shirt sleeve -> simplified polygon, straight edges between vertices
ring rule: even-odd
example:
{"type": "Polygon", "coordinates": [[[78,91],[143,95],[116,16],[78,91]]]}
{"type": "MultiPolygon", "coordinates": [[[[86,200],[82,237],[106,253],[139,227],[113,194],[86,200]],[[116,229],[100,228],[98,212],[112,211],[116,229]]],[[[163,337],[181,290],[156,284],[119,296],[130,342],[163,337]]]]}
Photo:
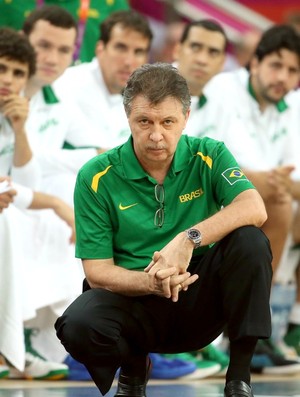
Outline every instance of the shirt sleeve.
{"type": "Polygon", "coordinates": [[[110,215],[106,207],[105,202],[104,195],[100,195],[98,191],[96,193],[91,186],[91,181],[82,171],[78,174],[74,194],[74,201],[76,232],[76,249],[75,253],[76,257],[84,259],[105,259],[113,257],[112,230],[110,215]]]}
{"type": "Polygon", "coordinates": [[[235,158],[223,143],[219,143],[216,147],[213,159],[213,166],[212,181],[216,194],[218,202],[223,206],[230,204],[237,195],[249,189],[254,189],[253,184],[248,179],[241,169],[235,158]]]}
{"type": "Polygon", "coordinates": [[[56,174],[62,172],[77,174],[78,170],[88,161],[93,157],[97,155],[96,149],[92,148],[78,149],[63,149],[51,150],[46,153],[42,152],[37,152],[35,155],[43,172],[43,176],[51,176],[56,174]]]}
{"type": "Polygon", "coordinates": [[[33,198],[33,190],[27,187],[14,182],[12,184],[12,188],[16,190],[17,192],[16,196],[14,198],[14,202],[13,202],[16,207],[20,209],[26,209],[31,205],[33,198]]]}
{"type": "Polygon", "coordinates": [[[28,163],[21,167],[18,167],[12,166],[10,174],[12,178],[12,180],[24,186],[26,186],[32,189],[34,189],[39,185],[41,178],[41,173],[37,160],[34,155],[28,163]]]}

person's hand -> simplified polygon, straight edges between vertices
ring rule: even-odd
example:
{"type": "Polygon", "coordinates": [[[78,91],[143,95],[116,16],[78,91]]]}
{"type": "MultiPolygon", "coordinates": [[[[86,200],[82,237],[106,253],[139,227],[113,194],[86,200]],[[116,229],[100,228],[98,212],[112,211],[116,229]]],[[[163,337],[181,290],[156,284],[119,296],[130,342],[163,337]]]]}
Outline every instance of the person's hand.
{"type": "Polygon", "coordinates": [[[149,265],[143,270],[151,275],[155,275],[156,279],[162,284],[159,284],[164,292],[166,297],[171,297],[175,303],[178,299],[178,295],[181,290],[187,290],[189,285],[193,283],[198,279],[198,275],[192,275],[187,271],[193,252],[193,246],[186,236],[185,232],[179,234],[172,240],[160,251],[154,253],[153,258],[149,265]],[[170,275],[168,272],[161,272],[164,270],[175,269],[170,275]]]}
{"type": "Polygon", "coordinates": [[[53,209],[54,209],[55,213],[64,221],[68,224],[71,229],[70,243],[74,244],[76,240],[75,227],[74,211],[72,207],[71,207],[63,201],[57,198],[57,202],[53,209]]]}
{"type": "Polygon", "coordinates": [[[2,98],[2,113],[10,122],[13,130],[15,134],[22,134],[25,130],[24,126],[28,116],[29,110],[29,101],[27,98],[14,94],[2,98]]]}
{"type": "Polygon", "coordinates": [[[290,177],[291,172],[294,170],[294,166],[280,166],[282,167],[277,167],[269,171],[260,172],[256,174],[255,180],[253,182],[255,186],[265,202],[283,203],[290,199],[290,193],[292,181],[290,177]]]}
{"type": "MultiPolygon", "coordinates": [[[[198,275],[192,275],[188,272],[181,274],[177,274],[177,268],[173,267],[162,269],[156,271],[155,266],[152,266],[150,270],[147,272],[150,278],[151,287],[150,288],[153,294],[163,297],[167,298],[171,298],[173,302],[178,302],[179,292],[183,290],[187,290],[189,285],[196,281],[198,279],[198,275]]],[[[155,253],[156,259],[159,255],[159,251],[155,253]]]]}
{"type": "Polygon", "coordinates": [[[294,166],[280,166],[273,169],[270,174],[269,183],[277,188],[278,195],[284,197],[288,192],[288,195],[291,191],[293,181],[292,180],[290,175],[295,168],[294,166]]]}
{"type": "Polygon", "coordinates": [[[2,213],[4,209],[9,207],[9,206],[13,201],[14,197],[17,193],[16,190],[11,188],[10,183],[10,179],[7,177],[0,177],[0,213],[2,213]]]}

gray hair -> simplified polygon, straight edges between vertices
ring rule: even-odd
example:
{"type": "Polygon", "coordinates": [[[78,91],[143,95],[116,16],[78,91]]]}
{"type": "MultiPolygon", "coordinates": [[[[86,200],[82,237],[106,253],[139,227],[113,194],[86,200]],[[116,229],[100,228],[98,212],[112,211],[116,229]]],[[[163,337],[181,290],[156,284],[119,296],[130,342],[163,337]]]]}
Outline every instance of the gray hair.
{"type": "Polygon", "coordinates": [[[155,105],[161,102],[168,97],[176,98],[180,103],[181,101],[183,114],[186,115],[191,103],[191,99],[188,87],[185,79],[181,76],[176,68],[169,64],[165,63],[156,63],[152,64],[145,64],[134,71],[130,77],[123,92],[123,103],[127,116],[130,116],[132,102],[137,96],[141,95],[148,100],[150,103],[155,105]]]}

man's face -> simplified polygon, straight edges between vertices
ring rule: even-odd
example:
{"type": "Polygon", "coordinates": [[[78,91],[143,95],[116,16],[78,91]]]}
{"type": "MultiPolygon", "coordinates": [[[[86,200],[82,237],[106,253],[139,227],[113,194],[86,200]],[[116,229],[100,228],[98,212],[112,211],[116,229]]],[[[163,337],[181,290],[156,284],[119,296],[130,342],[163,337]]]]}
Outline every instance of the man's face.
{"type": "Polygon", "coordinates": [[[278,52],[274,52],[264,57],[260,62],[255,57],[251,62],[250,68],[251,76],[251,81],[256,95],[259,102],[262,101],[266,103],[276,103],[284,97],[288,92],[296,87],[299,82],[300,74],[299,58],[297,54],[286,49],[283,49],[278,52]]]}
{"type": "Polygon", "coordinates": [[[221,71],[225,60],[225,38],[221,33],[207,30],[202,27],[195,27],[195,26],[190,29],[187,39],[182,43],[178,43],[174,51],[174,58],[178,63],[178,69],[181,74],[187,81],[192,96],[193,95],[200,95],[204,86],[213,76],[221,71]]]}
{"type": "Polygon", "coordinates": [[[27,82],[29,74],[29,68],[28,64],[21,63],[15,60],[12,60],[5,57],[0,57],[0,105],[3,98],[7,97],[14,94],[19,94],[24,88],[27,82]]]}
{"type": "Polygon", "coordinates": [[[176,149],[177,144],[188,119],[189,112],[185,116],[182,111],[182,104],[176,99],[172,97],[168,97],[160,103],[156,105],[151,104],[144,96],[140,95],[133,100],[130,114],[128,119],[132,134],[135,153],[139,161],[146,171],[150,172],[157,169],[157,166],[162,166],[166,165],[168,167],[171,162],[176,149]]]}
{"type": "Polygon", "coordinates": [[[129,77],[133,71],[148,61],[149,39],[144,36],[140,33],[134,30],[127,28],[123,28],[121,24],[116,24],[112,29],[110,39],[106,45],[101,41],[98,42],[96,50],[96,54],[100,65],[104,80],[108,89],[111,94],[115,94],[120,93],[125,86],[129,77]]]}
{"type": "Polygon", "coordinates": [[[35,25],[34,28],[28,37],[31,44],[35,50],[37,55],[37,66],[34,78],[41,86],[52,84],[65,70],[71,63],[75,46],[76,34],[75,28],[71,28],[67,29],[54,26],[45,20],[38,20],[35,25]]]}

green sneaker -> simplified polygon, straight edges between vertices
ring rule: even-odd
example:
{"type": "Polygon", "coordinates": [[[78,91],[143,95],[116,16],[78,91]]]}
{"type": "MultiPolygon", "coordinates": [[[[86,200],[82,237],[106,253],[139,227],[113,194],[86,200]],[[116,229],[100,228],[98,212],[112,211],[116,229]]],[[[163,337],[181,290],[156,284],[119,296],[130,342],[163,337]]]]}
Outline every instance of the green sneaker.
{"type": "Polygon", "coordinates": [[[31,329],[25,329],[24,332],[26,350],[25,357],[25,366],[24,371],[20,371],[14,367],[10,367],[9,378],[16,379],[25,379],[48,380],[54,380],[63,379],[67,377],[69,372],[68,366],[64,364],[59,363],[51,362],[47,360],[34,349],[31,343],[31,337],[35,331],[31,329]]]}
{"type": "Polygon", "coordinates": [[[166,354],[163,355],[168,358],[174,358],[193,363],[197,366],[196,370],[190,374],[180,377],[180,379],[184,379],[193,380],[202,379],[213,375],[217,373],[221,370],[221,365],[215,361],[205,360],[202,356],[200,352],[196,356],[191,353],[166,354]]]}
{"type": "Polygon", "coordinates": [[[8,367],[6,362],[4,358],[1,354],[0,352],[0,379],[8,377],[9,373],[9,367],[8,367]]]}
{"type": "Polygon", "coordinates": [[[295,325],[289,329],[284,337],[284,341],[286,344],[287,345],[294,348],[298,355],[299,357],[300,355],[300,325],[295,325]]]}
{"type": "Polygon", "coordinates": [[[216,347],[212,344],[211,344],[200,350],[202,351],[201,352],[202,356],[205,360],[208,360],[216,362],[220,364],[221,368],[221,373],[226,372],[229,364],[229,356],[225,353],[216,347]]]}

